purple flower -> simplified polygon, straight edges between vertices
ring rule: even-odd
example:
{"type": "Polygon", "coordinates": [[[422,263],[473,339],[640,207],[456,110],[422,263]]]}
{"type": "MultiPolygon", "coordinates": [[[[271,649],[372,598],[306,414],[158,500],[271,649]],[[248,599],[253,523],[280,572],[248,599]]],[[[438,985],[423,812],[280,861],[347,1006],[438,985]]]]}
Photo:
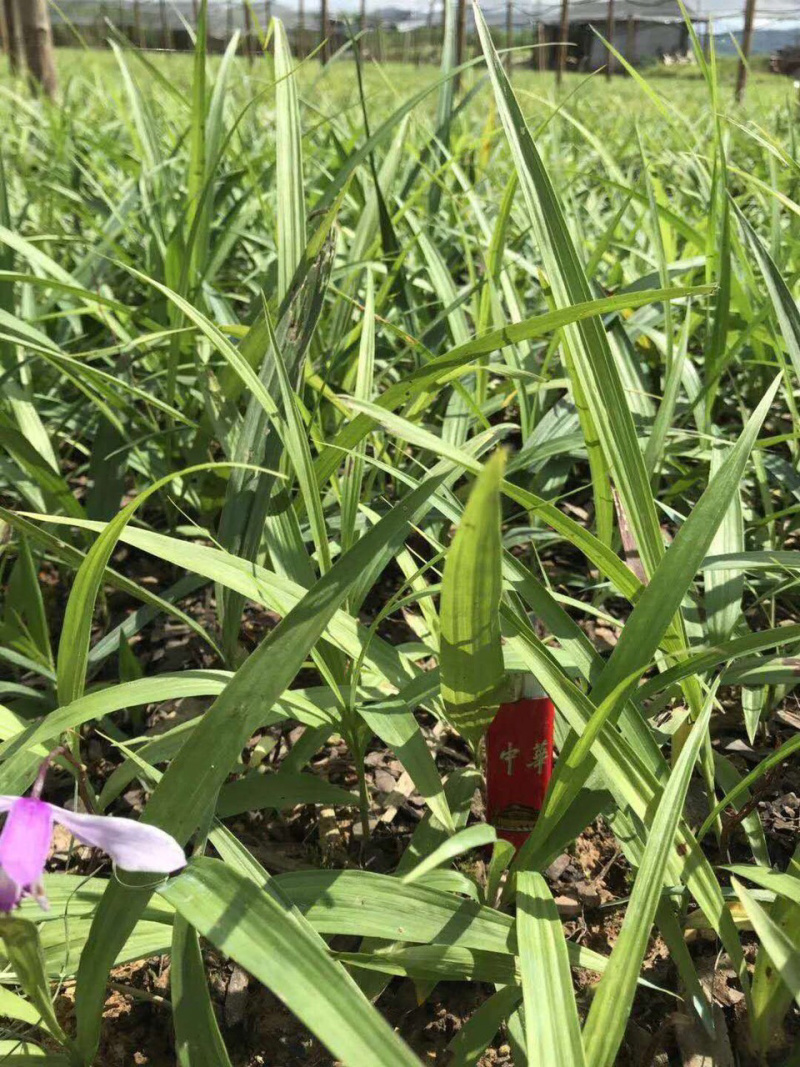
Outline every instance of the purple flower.
{"type": "Polygon", "coordinates": [[[58,822],[83,843],[104,850],[118,866],[128,871],[169,872],[185,867],[186,859],[183,850],[175,839],[160,829],[132,820],[70,812],[33,796],[29,797],[0,796],[0,812],[9,812],[0,835],[0,911],[9,912],[17,906],[23,896],[32,895],[45,910],[48,906],[42,881],[46,861],[50,851],[53,823],[58,822]]]}

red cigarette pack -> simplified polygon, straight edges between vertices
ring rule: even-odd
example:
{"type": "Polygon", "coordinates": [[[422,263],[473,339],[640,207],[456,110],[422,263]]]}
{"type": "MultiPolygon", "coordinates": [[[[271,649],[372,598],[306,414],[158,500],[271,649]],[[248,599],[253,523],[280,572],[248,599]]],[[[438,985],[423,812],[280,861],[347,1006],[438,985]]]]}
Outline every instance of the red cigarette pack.
{"type": "MultiPolygon", "coordinates": [[[[545,694],[538,696],[527,696],[501,705],[487,732],[486,753],[487,821],[496,827],[499,836],[519,848],[532,830],[542,805],[552,771],[553,758],[554,704],[545,694]]],[[[529,692],[532,687],[526,683],[525,690],[529,692]]]]}

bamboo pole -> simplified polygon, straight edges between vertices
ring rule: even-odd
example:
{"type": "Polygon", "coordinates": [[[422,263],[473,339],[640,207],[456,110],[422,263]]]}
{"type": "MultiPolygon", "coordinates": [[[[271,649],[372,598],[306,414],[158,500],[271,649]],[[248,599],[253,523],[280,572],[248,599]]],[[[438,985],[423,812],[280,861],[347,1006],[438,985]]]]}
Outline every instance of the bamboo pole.
{"type": "MultiPolygon", "coordinates": [[[[611,46],[614,42],[614,31],[615,27],[614,16],[614,0],[608,0],[608,4],[606,34],[606,38],[611,46]]],[[[610,46],[607,50],[607,60],[605,74],[606,79],[610,80],[613,72],[614,56],[610,46]]]]}
{"type": "Polygon", "coordinates": [[[141,16],[140,0],[134,0],[133,6],[134,28],[134,33],[137,45],[141,50],[145,45],[141,16]]]}
{"type": "Polygon", "coordinates": [[[57,90],[57,78],[51,25],[47,0],[24,0],[19,10],[23,45],[31,84],[35,91],[41,90],[51,99],[55,98],[57,90]]]}
{"type": "Polygon", "coordinates": [[[251,32],[251,15],[248,0],[243,0],[244,30],[244,51],[249,64],[252,65],[253,61],[253,54],[251,32]]]}
{"type": "Polygon", "coordinates": [[[6,33],[6,41],[5,45],[8,55],[10,74],[15,77],[21,74],[23,58],[21,23],[18,7],[17,0],[3,0],[3,8],[5,17],[6,33]]]}
{"type": "Polygon", "coordinates": [[[162,47],[168,50],[172,50],[172,34],[167,15],[166,0],[160,0],[161,32],[161,43],[162,47]]]}
{"type": "MultiPolygon", "coordinates": [[[[510,50],[513,46],[513,0],[506,0],[506,48],[510,50]]],[[[507,51],[505,59],[505,65],[510,77],[512,70],[512,53],[507,51]]]]}
{"type": "MultiPolygon", "coordinates": [[[[456,23],[456,66],[460,66],[465,62],[466,56],[466,0],[458,0],[457,4],[456,23]]],[[[454,93],[459,93],[461,78],[458,74],[454,79],[454,93]]]]}
{"type": "Polygon", "coordinates": [[[321,0],[320,11],[320,41],[321,45],[320,56],[321,62],[324,66],[329,60],[329,5],[328,0],[321,0]]]}
{"type": "Polygon", "coordinates": [[[564,71],[566,65],[567,45],[569,33],[569,0],[562,0],[561,10],[560,33],[561,35],[557,53],[556,72],[556,83],[559,88],[562,84],[564,71]]]}
{"type": "Polygon", "coordinates": [[[738,68],[735,95],[736,103],[741,104],[744,98],[747,80],[749,59],[752,42],[753,27],[755,12],[756,0],[746,0],[744,16],[744,25],[740,59],[738,68]]]}

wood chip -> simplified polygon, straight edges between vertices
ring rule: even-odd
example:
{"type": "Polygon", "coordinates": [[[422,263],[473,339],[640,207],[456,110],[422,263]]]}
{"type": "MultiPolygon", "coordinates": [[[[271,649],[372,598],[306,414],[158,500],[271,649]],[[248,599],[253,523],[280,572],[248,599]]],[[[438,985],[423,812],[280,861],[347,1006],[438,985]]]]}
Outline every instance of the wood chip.
{"type": "Polygon", "coordinates": [[[380,816],[380,821],[385,824],[393,821],[400,807],[404,805],[414,790],[414,782],[405,770],[397,782],[393,791],[387,798],[385,802],[385,810],[380,816]]]}
{"type": "Polygon", "coordinates": [[[394,791],[397,783],[396,779],[389,771],[383,768],[377,768],[374,772],[374,785],[376,790],[380,793],[389,795],[394,791]]]}
{"type": "Polygon", "coordinates": [[[325,807],[320,809],[318,819],[318,829],[320,850],[324,861],[327,865],[335,863],[341,864],[347,857],[347,852],[344,840],[334,807],[325,807]]]}
{"type": "Polygon", "coordinates": [[[235,965],[228,983],[224,1005],[224,1017],[226,1025],[232,1027],[237,1025],[244,1019],[246,1014],[247,999],[250,977],[239,965],[235,965]]]}
{"type": "Polygon", "coordinates": [[[553,861],[546,871],[546,876],[552,881],[558,881],[570,866],[571,858],[567,853],[563,853],[553,861]]]}
{"type": "Polygon", "coordinates": [[[582,905],[589,908],[596,908],[600,903],[600,894],[597,885],[592,881],[584,881],[576,884],[575,890],[582,905]]]}
{"type": "Polygon", "coordinates": [[[582,911],[582,907],[579,901],[570,896],[562,895],[555,898],[555,902],[559,915],[563,918],[575,918],[581,915],[582,911]]]}

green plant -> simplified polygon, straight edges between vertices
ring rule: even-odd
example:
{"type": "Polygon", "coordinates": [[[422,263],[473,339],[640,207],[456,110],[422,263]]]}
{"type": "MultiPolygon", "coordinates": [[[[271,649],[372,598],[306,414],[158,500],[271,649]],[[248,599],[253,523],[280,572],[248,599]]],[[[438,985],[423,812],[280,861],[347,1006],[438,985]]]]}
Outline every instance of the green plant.
{"type": "Polygon", "coordinates": [[[612,1065],[621,1051],[654,927],[670,954],[670,991],[693,1021],[721,1038],[725,1023],[683,934],[694,922],[713,931],[744,995],[748,1024],[737,1054],[766,1064],[799,995],[797,857],[781,872],[757,806],[800,744],[779,714],[796,686],[798,461],[798,179],[790,89],[761,75],[752,112],[730,112],[714,56],[696,55],[701,79],[570,79],[560,100],[541,76],[518,69],[510,82],[476,6],[482,56],[464,65],[458,97],[449,40],[441,71],[421,71],[414,93],[397,92],[403,70],[295,64],[279,21],[257,66],[206,56],[202,5],[194,61],[146,55],[116,41],[113,53],[62,55],[64,103],[54,108],[6,82],[0,196],[0,468],[4,497],[0,794],[23,795],[56,743],[87,763],[90,739],[102,742],[104,766],[89,768],[90,802],[109,813],[132,784],[147,796],[141,817],[192,849],[187,871],[171,879],[47,874],[48,914],[28,902],[6,924],[1,1011],[23,1036],[13,1064],[41,1037],[46,1061],[89,1065],[96,1057],[108,977],[115,965],[168,953],[177,1059],[185,1067],[233,1061],[208,986],[201,944],[232,960],[270,988],[340,1061],[360,1067],[417,1061],[374,1004],[394,975],[413,979],[422,998],[440,981],[470,982],[491,992],[452,1043],[455,1064],[475,1064],[505,1024],[517,1063],[612,1065]],[[373,802],[364,756],[376,742],[394,753],[425,807],[391,874],[352,867],[270,874],[227,823],[244,812],[325,803],[356,813],[364,846],[373,802]],[[536,828],[517,856],[469,811],[480,777],[481,738],[509,670],[531,670],[556,702],[559,760],[536,828]],[[609,956],[567,938],[542,871],[601,816],[633,880],[617,941],[609,956]],[[356,776],[351,790],[312,773],[311,760],[334,737],[344,738],[356,776]],[[153,627],[168,622],[190,636],[194,666],[159,671],[153,627]],[[247,746],[287,723],[304,728],[292,751],[267,768],[247,746]],[[76,979],[75,1026],[67,1035],[51,1009],[49,982],[76,979]],[[730,720],[757,757],[745,775],[719,742],[730,720]],[[146,708],[191,699],[187,720],[156,731],[146,708]],[[430,724],[451,732],[470,767],[446,767],[430,724]],[[592,1002],[572,985],[573,965],[600,974],[592,1002]],[[760,942],[752,975],[747,967],[741,907],[760,942]],[[684,804],[695,771],[703,816],[684,804]],[[593,639],[599,625],[613,638],[609,655],[593,639]],[[486,849],[486,875],[469,861],[486,849]]]}

